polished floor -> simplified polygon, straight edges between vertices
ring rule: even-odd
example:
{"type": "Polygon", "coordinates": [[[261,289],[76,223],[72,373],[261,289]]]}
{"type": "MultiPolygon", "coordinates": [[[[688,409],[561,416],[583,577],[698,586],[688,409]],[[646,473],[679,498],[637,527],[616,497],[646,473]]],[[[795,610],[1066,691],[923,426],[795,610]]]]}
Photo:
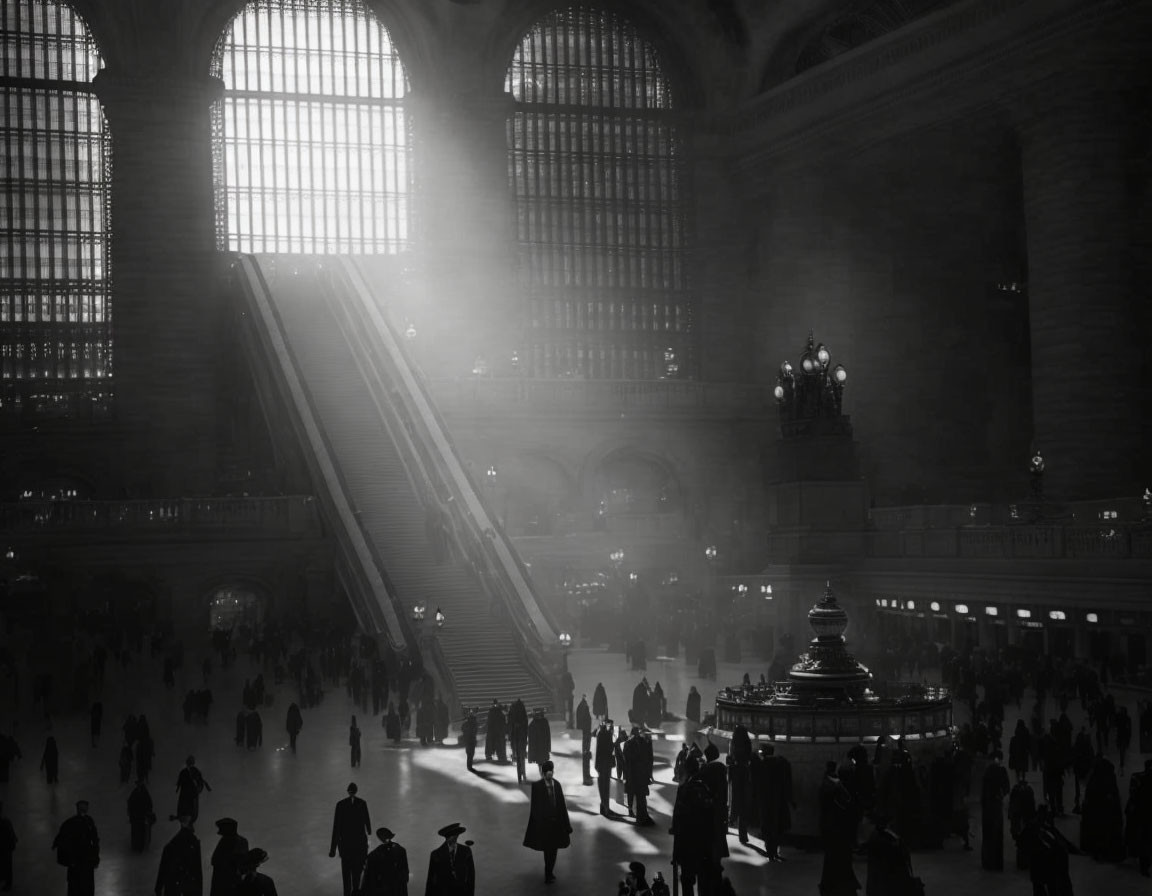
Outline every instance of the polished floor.
{"type": "MultiPolygon", "coordinates": [[[[612,822],[599,816],[596,787],[582,787],[578,739],[553,723],[554,758],[575,828],[572,847],[559,855],[556,884],[544,887],[541,855],[521,847],[528,808],[528,788],[516,784],[514,767],[479,762],[476,775],[466,773],[463,751],[454,747],[422,747],[414,740],[395,747],[385,742],[379,718],[359,718],[364,737],[362,767],[351,770],[346,736],[353,708],[343,690],[329,691],[321,707],[306,711],[297,755],[288,751],[283,715],[293,696],[285,687],[275,691],[273,707],[264,711],[264,747],[250,752],[233,744],[234,719],[244,678],[257,671],[244,660],[227,673],[216,671],[210,684],[217,700],[208,726],[184,724],[180,704],[185,688],[200,687],[199,662],[192,657],[174,691],[163,688],[159,662],[143,660],[127,670],[110,670],[101,695],[106,709],[104,734],[95,748],[89,746],[87,715],[58,714],[50,723],[61,747],[60,782],[49,787],[38,767],[47,725],[25,700],[14,720],[6,713],[4,728],[15,733],[24,757],[13,763],[11,781],[0,789],[20,840],[15,853],[15,892],[43,896],[65,893],[64,870],[57,865],[49,844],[78,797],[88,799],[102,838],[102,861],[96,873],[97,893],[122,896],[153,893],[161,846],[178,828],[166,818],[175,808],[175,778],[190,752],[213,789],[202,797],[199,830],[206,863],[216,840],[213,820],[224,815],[238,819],[240,832],[271,855],[265,870],[284,896],[341,893],[339,860],[328,857],[333,806],[353,780],[369,805],[373,827],[388,825],[409,852],[412,894],[424,891],[428,852],[440,843],[436,829],[458,820],[474,842],[478,894],[514,894],[546,891],[576,894],[613,893],[629,860],[638,860],[669,878],[671,839],[666,831],[675,790],[669,764],[685,732],[682,724],[671,725],[657,747],[657,782],[649,804],[659,824],[650,828],[636,828],[627,817],[612,822]],[[121,723],[128,712],[146,712],[158,746],[150,787],[160,817],[149,852],[131,853],[125,805],[129,787],[118,783],[117,763],[121,723]]],[[[930,895],[1031,893],[1024,872],[985,872],[979,866],[979,811],[973,811],[976,852],[965,853],[954,839],[943,850],[914,854],[914,864],[930,895]]],[[[769,864],[757,846],[741,846],[732,835],[726,870],[738,894],[816,894],[822,856],[789,848],[784,864],[769,864]]],[[[623,720],[639,675],[628,670],[623,655],[592,649],[571,651],[570,664],[580,694],[603,682],[609,694],[610,713],[623,720]]],[[[1152,885],[1138,874],[1132,859],[1119,866],[1072,858],[1075,893],[1151,894],[1152,885]]],[[[689,686],[695,684],[708,702],[716,684],[699,680],[681,659],[655,659],[648,663],[648,682],[661,681],[672,711],[681,713],[689,686]]],[[[721,664],[719,682],[737,682],[745,670],[758,677],[762,664],[751,661],[740,666],[721,664]]],[[[1077,817],[1063,818],[1061,827],[1075,842],[1077,817]]],[[[862,861],[857,870],[862,883],[866,874],[862,861]]]]}

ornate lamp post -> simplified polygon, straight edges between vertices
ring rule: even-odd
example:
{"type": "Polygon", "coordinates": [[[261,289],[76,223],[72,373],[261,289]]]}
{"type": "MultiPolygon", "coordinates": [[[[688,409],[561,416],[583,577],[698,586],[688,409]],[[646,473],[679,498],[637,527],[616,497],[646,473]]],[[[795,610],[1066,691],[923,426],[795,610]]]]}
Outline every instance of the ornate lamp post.
{"type": "Polygon", "coordinates": [[[822,343],[815,343],[813,335],[810,331],[800,362],[800,373],[797,374],[790,361],[784,361],[779,368],[774,395],[779,407],[782,426],[800,420],[809,420],[815,418],[835,418],[841,416],[843,391],[848,377],[846,368],[841,364],[831,365],[831,351],[822,343]]]}

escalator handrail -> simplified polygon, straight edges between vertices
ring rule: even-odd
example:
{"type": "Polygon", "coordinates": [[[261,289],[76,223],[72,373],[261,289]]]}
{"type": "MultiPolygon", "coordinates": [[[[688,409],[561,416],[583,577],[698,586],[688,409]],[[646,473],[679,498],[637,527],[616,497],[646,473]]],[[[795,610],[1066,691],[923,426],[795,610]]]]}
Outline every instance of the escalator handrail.
{"type": "Polygon", "coordinates": [[[488,540],[481,534],[490,529],[495,535],[490,545],[497,561],[495,568],[503,572],[503,578],[512,588],[542,643],[548,646],[556,641],[558,634],[535,594],[526,573],[503,531],[479,499],[476,485],[468,475],[451,440],[447,436],[447,430],[423,384],[413,373],[412,366],[395,336],[393,328],[372,301],[364,274],[354,260],[341,258],[356,296],[389,355],[404,362],[394,363],[407,393],[416,405],[417,416],[421,419],[446,469],[449,484],[453,484],[457,499],[480,530],[482,546],[488,540]]]}
{"type": "Polygon", "coordinates": [[[348,489],[333,458],[333,452],[326,435],[318,423],[311,394],[303,380],[296,359],[284,336],[283,325],[277,310],[269,299],[271,290],[257,257],[243,254],[237,259],[253,306],[264,322],[263,330],[270,348],[279,361],[281,371],[309,445],[327,489],[335,514],[356,562],[352,565],[361,569],[360,576],[372,597],[369,606],[377,608],[383,619],[382,629],[393,650],[403,652],[410,650],[414,639],[403,619],[396,613],[394,590],[387,581],[381,564],[366,536],[348,497],[348,489]]]}

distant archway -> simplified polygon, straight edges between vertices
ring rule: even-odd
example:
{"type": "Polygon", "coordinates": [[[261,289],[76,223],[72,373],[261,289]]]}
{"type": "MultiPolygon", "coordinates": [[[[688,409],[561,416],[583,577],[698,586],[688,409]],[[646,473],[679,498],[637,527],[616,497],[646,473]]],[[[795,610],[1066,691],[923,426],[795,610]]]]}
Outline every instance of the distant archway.
{"type": "Polygon", "coordinates": [[[266,616],[267,609],[265,596],[259,589],[251,585],[242,583],[232,583],[218,587],[211,592],[208,600],[209,630],[228,632],[247,627],[255,632],[261,628],[266,616]]]}
{"type": "Polygon", "coordinates": [[[683,498],[679,480],[670,465],[660,457],[631,448],[622,448],[607,454],[596,466],[591,483],[599,514],[606,516],[621,514],[656,514],[680,512],[683,508],[683,498]]]}

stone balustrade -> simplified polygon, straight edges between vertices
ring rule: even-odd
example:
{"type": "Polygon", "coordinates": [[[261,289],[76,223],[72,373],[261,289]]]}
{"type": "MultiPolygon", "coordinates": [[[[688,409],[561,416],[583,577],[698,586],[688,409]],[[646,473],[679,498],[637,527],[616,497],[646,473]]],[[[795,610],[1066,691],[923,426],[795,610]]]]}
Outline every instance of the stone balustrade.
{"type": "Polygon", "coordinates": [[[316,503],[311,496],[187,498],[101,501],[28,501],[0,504],[0,532],[15,535],[31,535],[44,532],[194,533],[221,530],[249,532],[275,538],[290,535],[319,535],[321,526],[316,503]]]}
{"type": "Polygon", "coordinates": [[[865,534],[867,555],[874,558],[985,559],[1086,559],[1105,560],[1128,559],[1152,560],[1152,525],[1102,522],[1090,524],[983,526],[957,526],[949,528],[918,528],[874,530],[865,534]]]}

